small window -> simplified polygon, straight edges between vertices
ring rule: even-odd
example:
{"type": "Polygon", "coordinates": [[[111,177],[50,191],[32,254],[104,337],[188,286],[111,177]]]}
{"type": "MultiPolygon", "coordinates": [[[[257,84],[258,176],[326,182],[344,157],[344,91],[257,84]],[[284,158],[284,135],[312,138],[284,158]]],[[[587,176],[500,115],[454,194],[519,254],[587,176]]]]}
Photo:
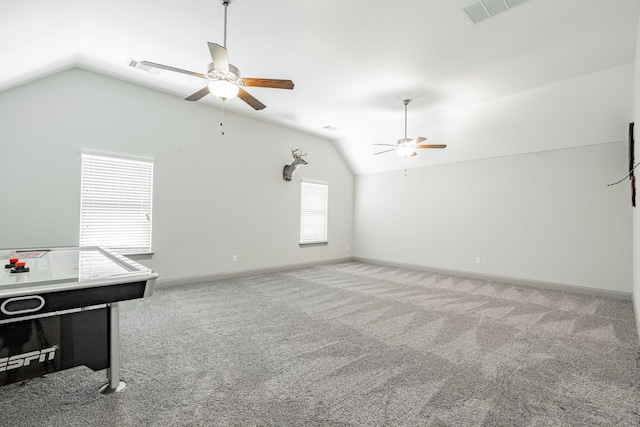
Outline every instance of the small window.
{"type": "Polygon", "coordinates": [[[327,235],[328,202],[328,184],[316,183],[301,181],[301,217],[300,240],[300,245],[322,244],[326,244],[328,240],[327,235]]]}
{"type": "Polygon", "coordinates": [[[153,168],[154,164],[152,160],[135,159],[97,155],[82,152],[80,231],[80,246],[103,246],[127,254],[151,252],[151,227],[153,168]]]}

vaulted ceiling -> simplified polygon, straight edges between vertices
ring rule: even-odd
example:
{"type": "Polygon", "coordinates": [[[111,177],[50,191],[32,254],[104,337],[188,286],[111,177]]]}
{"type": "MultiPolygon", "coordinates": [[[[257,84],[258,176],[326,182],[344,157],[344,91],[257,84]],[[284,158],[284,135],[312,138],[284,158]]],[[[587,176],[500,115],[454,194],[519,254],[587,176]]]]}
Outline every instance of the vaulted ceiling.
{"type": "MultiPolygon", "coordinates": [[[[404,99],[409,99],[409,136],[426,136],[429,144],[455,144],[455,140],[431,138],[427,118],[456,109],[634,62],[639,0],[504,0],[485,0],[482,6],[471,0],[233,0],[228,9],[227,45],[230,62],[240,68],[243,76],[294,80],[294,91],[260,88],[246,89],[268,107],[257,112],[238,99],[227,101],[225,109],[324,137],[336,144],[356,174],[460,160],[455,150],[421,150],[419,156],[406,160],[392,154],[372,155],[381,149],[372,143],[393,143],[404,136],[404,99]],[[464,10],[469,5],[491,11],[505,3],[513,7],[475,25],[464,10]]],[[[20,2],[1,0],[0,21],[0,91],[76,66],[185,98],[204,86],[202,79],[166,71],[154,75],[129,66],[130,59],[147,60],[205,74],[210,59],[207,41],[223,44],[224,8],[219,0],[68,0],[20,2]]],[[[218,108],[221,102],[210,95],[198,101],[218,108]]],[[[535,151],[535,147],[523,144],[521,152],[535,151]]]]}

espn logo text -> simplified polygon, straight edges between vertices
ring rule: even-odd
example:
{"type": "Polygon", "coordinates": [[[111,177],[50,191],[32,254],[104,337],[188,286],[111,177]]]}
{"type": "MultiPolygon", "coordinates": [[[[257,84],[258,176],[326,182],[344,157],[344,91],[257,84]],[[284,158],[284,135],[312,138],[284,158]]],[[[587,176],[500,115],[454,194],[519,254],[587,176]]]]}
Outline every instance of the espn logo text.
{"type": "Polygon", "coordinates": [[[40,350],[33,351],[8,357],[0,358],[0,372],[11,370],[30,365],[33,362],[37,361],[38,363],[42,363],[46,361],[50,361],[54,359],[57,346],[54,346],[49,348],[40,350]]]}

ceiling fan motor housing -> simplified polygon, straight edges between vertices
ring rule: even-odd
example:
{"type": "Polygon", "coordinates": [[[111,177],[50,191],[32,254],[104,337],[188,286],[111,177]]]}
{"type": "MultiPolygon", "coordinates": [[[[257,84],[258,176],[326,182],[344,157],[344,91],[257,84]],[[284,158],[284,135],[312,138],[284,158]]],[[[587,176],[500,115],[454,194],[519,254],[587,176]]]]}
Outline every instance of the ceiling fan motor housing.
{"type": "Polygon", "coordinates": [[[417,143],[415,139],[408,138],[398,139],[397,144],[398,146],[405,145],[417,145],[417,143]]]}
{"type": "Polygon", "coordinates": [[[213,63],[210,63],[207,68],[207,75],[210,79],[215,80],[226,80],[233,83],[237,83],[239,79],[240,75],[240,70],[232,64],[228,64],[229,72],[224,72],[216,69],[213,63]]]}

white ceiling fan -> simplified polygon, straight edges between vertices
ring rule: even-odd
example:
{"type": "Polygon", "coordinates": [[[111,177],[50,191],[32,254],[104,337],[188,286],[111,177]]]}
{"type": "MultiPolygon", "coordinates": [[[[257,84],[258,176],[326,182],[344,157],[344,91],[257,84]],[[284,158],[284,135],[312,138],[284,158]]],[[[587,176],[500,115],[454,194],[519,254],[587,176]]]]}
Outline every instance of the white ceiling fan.
{"type": "Polygon", "coordinates": [[[405,107],[405,129],[404,138],[397,141],[396,144],[372,144],[379,146],[387,146],[394,147],[374,154],[376,155],[396,150],[398,155],[406,158],[416,156],[417,154],[415,150],[423,148],[446,148],[446,144],[421,144],[421,142],[426,141],[426,138],[420,136],[414,139],[407,138],[407,107],[411,100],[406,98],[403,102],[405,107]]]}
{"type": "Polygon", "coordinates": [[[148,61],[139,61],[143,66],[177,72],[201,78],[209,81],[205,87],[184,99],[195,102],[210,93],[223,101],[226,101],[238,97],[256,110],[263,110],[266,106],[242,88],[247,86],[284,89],[293,89],[294,83],[290,80],[241,77],[240,70],[228,62],[228,53],[226,48],[227,34],[227,9],[232,0],[220,0],[225,9],[224,22],[224,46],[208,41],[208,46],[212,61],[208,66],[206,74],[199,73],[152,62],[148,61]]]}

